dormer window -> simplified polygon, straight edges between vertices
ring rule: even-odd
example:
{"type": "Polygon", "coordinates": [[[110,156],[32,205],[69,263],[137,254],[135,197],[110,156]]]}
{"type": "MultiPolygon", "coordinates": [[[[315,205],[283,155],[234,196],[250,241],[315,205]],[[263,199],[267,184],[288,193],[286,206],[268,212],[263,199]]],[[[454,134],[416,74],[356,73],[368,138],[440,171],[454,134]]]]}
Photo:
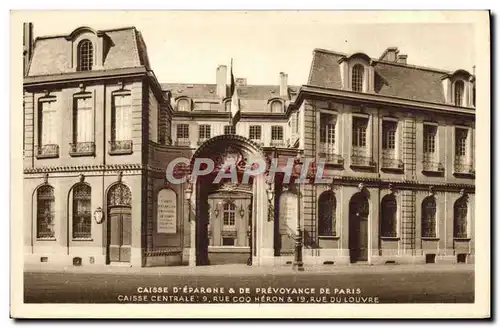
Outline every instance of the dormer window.
{"type": "Polygon", "coordinates": [[[351,80],[352,84],[351,85],[352,91],[357,92],[362,92],[363,90],[364,66],[360,64],[355,64],[352,69],[352,78],[351,80]]]}
{"type": "Polygon", "coordinates": [[[271,103],[271,113],[282,113],[283,111],[283,106],[281,102],[277,100],[271,103]]]}
{"type": "Polygon", "coordinates": [[[180,111],[190,111],[190,101],[187,99],[179,99],[177,103],[177,110],[180,111]]]}
{"type": "Polygon", "coordinates": [[[94,56],[93,55],[93,45],[91,41],[87,39],[81,41],[78,47],[78,70],[81,71],[88,71],[92,70],[94,56]]]}
{"type": "Polygon", "coordinates": [[[454,104],[457,106],[463,106],[464,92],[464,82],[460,80],[458,81],[456,81],[454,85],[454,104]]]}

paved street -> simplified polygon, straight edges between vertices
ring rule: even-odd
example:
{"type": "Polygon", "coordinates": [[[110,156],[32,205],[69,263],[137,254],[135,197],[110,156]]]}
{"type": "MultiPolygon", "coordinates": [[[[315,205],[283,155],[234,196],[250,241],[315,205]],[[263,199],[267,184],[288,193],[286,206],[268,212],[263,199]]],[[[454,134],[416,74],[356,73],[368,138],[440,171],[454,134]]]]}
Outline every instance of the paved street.
{"type": "Polygon", "coordinates": [[[229,303],[236,302],[269,303],[303,302],[312,303],[408,303],[461,303],[474,301],[474,274],[472,265],[441,266],[437,265],[409,266],[357,266],[306,268],[306,272],[294,273],[290,267],[273,269],[241,266],[222,266],[200,267],[193,270],[187,267],[155,268],[104,268],[98,273],[89,272],[92,268],[69,268],[65,271],[54,269],[43,270],[34,268],[25,270],[25,302],[32,303],[48,302],[55,303],[112,303],[116,302],[143,303],[159,302],[164,303],[229,303]],[[304,287],[302,291],[290,289],[294,287],[304,287]],[[233,294],[229,288],[235,289],[233,294]]]}

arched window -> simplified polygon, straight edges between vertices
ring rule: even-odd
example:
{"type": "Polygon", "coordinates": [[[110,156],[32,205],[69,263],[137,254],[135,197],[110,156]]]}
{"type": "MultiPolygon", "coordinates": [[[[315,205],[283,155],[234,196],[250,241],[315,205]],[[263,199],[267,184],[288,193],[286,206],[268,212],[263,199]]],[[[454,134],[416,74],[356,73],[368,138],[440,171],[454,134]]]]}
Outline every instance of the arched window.
{"type": "Polygon", "coordinates": [[[72,199],[73,197],[72,224],[73,229],[72,231],[72,235],[74,239],[82,239],[91,238],[91,187],[83,183],[80,183],[73,188],[73,192],[72,199]]]}
{"type": "Polygon", "coordinates": [[[37,232],[37,238],[54,238],[55,236],[54,226],[55,210],[55,206],[54,188],[48,185],[44,185],[37,190],[37,232]]]}
{"type": "Polygon", "coordinates": [[[455,202],[454,207],[454,238],[467,238],[467,216],[468,206],[466,197],[461,197],[455,202]]]}
{"type": "Polygon", "coordinates": [[[464,93],[464,82],[462,81],[457,81],[455,82],[454,91],[454,104],[457,106],[461,106],[463,105],[464,93]]]}
{"type": "Polygon", "coordinates": [[[394,195],[387,195],[382,199],[381,210],[381,237],[397,237],[397,204],[396,199],[394,195]]]}
{"type": "Polygon", "coordinates": [[[352,91],[358,92],[362,92],[363,90],[364,69],[363,65],[359,64],[357,64],[353,66],[352,71],[352,91]]]}
{"type": "Polygon", "coordinates": [[[331,191],[326,191],[321,194],[318,201],[318,209],[319,207],[318,216],[318,231],[320,236],[336,236],[336,199],[334,193],[331,191]]]}
{"type": "Polygon", "coordinates": [[[224,229],[227,230],[234,230],[235,228],[235,222],[236,206],[234,203],[230,202],[225,202],[223,206],[223,221],[224,229]]]}
{"type": "Polygon", "coordinates": [[[283,112],[283,107],[281,102],[279,101],[273,101],[271,104],[271,112],[274,113],[279,113],[283,112]]]}
{"type": "Polygon", "coordinates": [[[111,187],[108,193],[108,206],[131,206],[131,194],[130,190],[127,186],[122,183],[118,183],[111,187]]]}
{"type": "Polygon", "coordinates": [[[436,202],[434,196],[428,196],[423,200],[422,205],[422,216],[421,220],[422,226],[422,237],[427,237],[436,238],[436,202]]]}
{"type": "Polygon", "coordinates": [[[81,71],[88,71],[92,70],[93,62],[93,46],[91,41],[87,39],[81,41],[78,47],[78,70],[81,71]]]}
{"type": "Polygon", "coordinates": [[[190,101],[187,99],[180,99],[177,104],[177,107],[178,111],[190,111],[190,101]]]}

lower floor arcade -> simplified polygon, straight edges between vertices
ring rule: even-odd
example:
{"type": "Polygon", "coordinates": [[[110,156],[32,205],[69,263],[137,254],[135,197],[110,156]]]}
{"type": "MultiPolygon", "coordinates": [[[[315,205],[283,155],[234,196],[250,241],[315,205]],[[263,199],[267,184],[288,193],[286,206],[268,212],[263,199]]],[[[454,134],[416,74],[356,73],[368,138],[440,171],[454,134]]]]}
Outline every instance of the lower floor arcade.
{"type": "MultiPolygon", "coordinates": [[[[222,180],[217,183],[208,183],[210,176],[177,185],[166,182],[164,171],[123,166],[97,171],[49,172],[38,171],[24,172],[24,250],[26,262],[44,262],[68,265],[117,265],[144,266],[201,265],[232,263],[244,263],[254,265],[291,265],[294,259],[295,243],[300,232],[303,242],[302,254],[305,265],[364,263],[376,264],[395,263],[453,263],[474,261],[474,216],[475,202],[473,186],[411,184],[399,183],[358,178],[334,177],[332,184],[301,184],[285,183],[279,175],[271,184],[262,176],[253,177],[245,184],[222,180]]],[[[244,141],[221,139],[200,147],[193,157],[217,153],[223,162],[263,155],[258,147],[244,141]]],[[[159,161],[169,161],[158,156],[159,161]]]]}

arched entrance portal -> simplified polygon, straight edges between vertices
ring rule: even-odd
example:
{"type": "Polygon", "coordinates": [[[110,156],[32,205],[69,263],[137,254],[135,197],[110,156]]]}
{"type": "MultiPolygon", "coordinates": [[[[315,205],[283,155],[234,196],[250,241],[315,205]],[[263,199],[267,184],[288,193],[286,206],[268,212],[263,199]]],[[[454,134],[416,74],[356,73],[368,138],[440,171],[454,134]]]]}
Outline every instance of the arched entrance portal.
{"type": "MultiPolygon", "coordinates": [[[[215,165],[213,173],[195,178],[196,187],[194,193],[195,219],[191,221],[192,227],[191,232],[195,237],[191,244],[195,249],[195,265],[233,263],[258,264],[260,260],[260,253],[258,246],[262,246],[263,235],[256,229],[263,228],[262,224],[267,216],[267,201],[263,173],[244,181],[244,170],[252,163],[259,159],[263,163],[264,156],[259,146],[244,137],[233,135],[222,135],[210,139],[200,146],[193,156],[192,165],[197,158],[208,158],[214,161],[215,165]]],[[[270,247],[272,250],[272,233],[271,231],[270,247]]]]}
{"type": "Polygon", "coordinates": [[[357,192],[351,199],[349,205],[349,250],[351,263],[368,260],[368,226],[369,204],[367,195],[363,192],[357,192]]]}

